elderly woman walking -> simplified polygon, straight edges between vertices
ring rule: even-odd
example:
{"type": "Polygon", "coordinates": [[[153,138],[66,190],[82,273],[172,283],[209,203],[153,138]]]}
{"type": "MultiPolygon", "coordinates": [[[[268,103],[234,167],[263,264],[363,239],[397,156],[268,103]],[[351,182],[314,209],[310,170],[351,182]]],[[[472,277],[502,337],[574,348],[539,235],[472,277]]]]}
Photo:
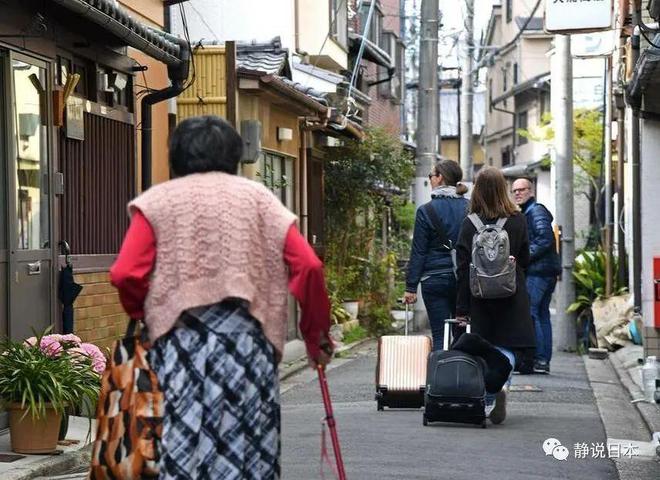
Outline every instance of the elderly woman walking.
{"type": "Polygon", "coordinates": [[[152,344],[148,357],[165,396],[165,412],[160,453],[160,479],[277,479],[280,474],[280,413],[277,365],[281,357],[287,330],[287,286],[300,303],[302,311],[300,326],[312,366],[328,364],[332,347],[329,338],[329,305],[321,263],[295,226],[295,218],[264,185],[235,175],[242,152],[242,139],[231,126],[218,117],[208,116],[184,120],[173,133],[170,144],[170,166],[176,178],[151,188],[130,203],[131,224],[111,274],[113,284],[118,288],[123,306],[132,318],[143,318],[152,344]]]}
{"type": "Polygon", "coordinates": [[[433,168],[428,178],[432,189],[431,201],[417,209],[406,282],[405,303],[412,303],[416,301],[418,284],[421,284],[422,297],[427,311],[432,332],[434,351],[443,349],[444,320],[454,316],[456,297],[456,284],[454,258],[453,254],[462,222],[466,216],[469,203],[464,196],[468,188],[460,182],[463,175],[461,167],[453,160],[440,160],[433,168]]]}

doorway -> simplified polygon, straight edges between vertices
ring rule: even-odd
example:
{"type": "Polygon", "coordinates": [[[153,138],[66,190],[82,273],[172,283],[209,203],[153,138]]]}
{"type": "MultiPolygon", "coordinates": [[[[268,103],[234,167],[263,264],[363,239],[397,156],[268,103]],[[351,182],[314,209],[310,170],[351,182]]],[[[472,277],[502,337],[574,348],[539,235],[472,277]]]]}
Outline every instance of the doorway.
{"type": "Polygon", "coordinates": [[[2,113],[0,147],[0,193],[5,201],[0,209],[0,313],[0,333],[16,340],[25,338],[42,332],[52,324],[53,264],[51,174],[50,83],[48,63],[6,50],[0,53],[0,109],[2,113]]]}

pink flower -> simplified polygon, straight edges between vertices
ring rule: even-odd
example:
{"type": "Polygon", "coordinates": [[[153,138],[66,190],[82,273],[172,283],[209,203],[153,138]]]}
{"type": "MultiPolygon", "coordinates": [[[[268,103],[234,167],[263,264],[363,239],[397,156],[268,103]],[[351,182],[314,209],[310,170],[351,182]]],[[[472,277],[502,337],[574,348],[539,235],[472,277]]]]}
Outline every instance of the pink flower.
{"type": "Polygon", "coordinates": [[[45,354],[52,357],[57,356],[63,351],[62,346],[57,337],[53,335],[48,335],[50,336],[45,336],[41,339],[40,348],[45,354]]]}
{"type": "Polygon", "coordinates": [[[94,370],[98,373],[103,373],[106,367],[106,358],[101,351],[96,345],[89,343],[82,343],[80,348],[84,351],[86,355],[92,359],[93,366],[94,370]]]}
{"type": "Polygon", "coordinates": [[[32,346],[33,347],[36,345],[37,339],[35,336],[29,338],[24,341],[28,346],[32,346]]]}
{"type": "Polygon", "coordinates": [[[62,343],[66,342],[67,343],[73,343],[77,345],[81,345],[82,341],[79,337],[73,334],[68,334],[64,335],[61,335],[59,341],[62,343]]]}

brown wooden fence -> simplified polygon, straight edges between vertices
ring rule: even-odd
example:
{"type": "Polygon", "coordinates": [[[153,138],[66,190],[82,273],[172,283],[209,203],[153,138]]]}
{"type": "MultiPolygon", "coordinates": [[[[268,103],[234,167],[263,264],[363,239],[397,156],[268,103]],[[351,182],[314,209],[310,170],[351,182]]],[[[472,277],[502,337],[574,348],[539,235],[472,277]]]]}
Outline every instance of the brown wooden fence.
{"type": "Polygon", "coordinates": [[[133,197],[135,190],[135,129],[133,125],[109,119],[101,116],[84,113],[85,141],[67,139],[62,128],[59,146],[60,169],[64,175],[65,189],[61,205],[60,226],[61,238],[69,242],[73,254],[112,254],[118,252],[129,221],[126,211],[126,203],[133,197]]]}

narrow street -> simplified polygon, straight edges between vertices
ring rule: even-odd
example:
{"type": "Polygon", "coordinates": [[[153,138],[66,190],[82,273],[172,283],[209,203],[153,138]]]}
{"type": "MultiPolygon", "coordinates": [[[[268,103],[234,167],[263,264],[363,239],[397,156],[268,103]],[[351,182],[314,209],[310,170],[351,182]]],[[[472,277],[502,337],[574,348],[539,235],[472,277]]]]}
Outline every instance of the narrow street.
{"type": "MultiPolygon", "coordinates": [[[[485,430],[471,426],[439,424],[426,428],[422,426],[421,411],[410,410],[377,412],[374,400],[375,343],[371,343],[349,358],[338,360],[328,374],[348,478],[353,480],[372,479],[505,479],[564,478],[619,479],[613,460],[606,458],[574,459],[573,446],[577,443],[606,443],[606,435],[582,361],[579,356],[559,353],[553,361],[553,370],[550,376],[514,376],[513,391],[509,397],[508,419],[499,427],[491,425],[485,430]],[[560,440],[571,454],[565,462],[544,454],[542,444],[550,436],[560,440]],[[524,392],[520,388],[536,390],[524,392]]],[[[321,418],[323,411],[318,385],[312,371],[308,370],[284,381],[282,385],[283,440],[283,478],[289,480],[321,478],[319,471],[321,418]]],[[[326,467],[326,478],[333,478],[330,470],[326,467]]]]}

